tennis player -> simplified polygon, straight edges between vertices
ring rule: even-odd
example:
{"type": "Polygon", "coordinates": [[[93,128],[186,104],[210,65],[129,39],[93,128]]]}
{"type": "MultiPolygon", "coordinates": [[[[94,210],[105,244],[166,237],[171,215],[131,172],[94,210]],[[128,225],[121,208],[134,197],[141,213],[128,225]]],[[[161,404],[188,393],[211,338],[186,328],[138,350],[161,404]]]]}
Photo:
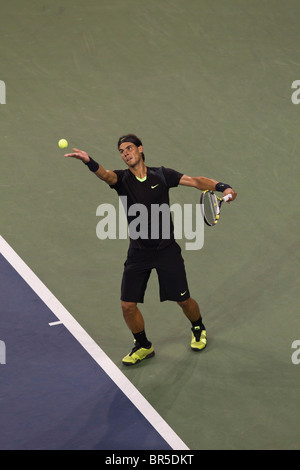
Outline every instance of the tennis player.
{"type": "Polygon", "coordinates": [[[134,338],[134,346],[131,352],[122,359],[124,365],[134,365],[145,359],[153,357],[155,353],[152,344],[146,336],[144,319],[137,304],[143,303],[148,280],[152,269],[156,269],[159,282],[160,301],[170,300],[178,303],[191,325],[192,336],[190,345],[193,351],[202,351],[207,345],[206,329],[203,323],[198,303],[190,295],[181,249],[174,239],[174,229],[170,212],[168,212],[168,234],[164,227],[165,220],[161,217],[154,227],[151,218],[151,206],[156,204],[169,206],[169,189],[181,185],[192,187],[201,190],[221,191],[223,195],[232,194],[231,202],[238,196],[231,186],[206,177],[191,177],[169,168],[161,167],[149,167],[145,165],[145,158],[143,146],[141,141],[135,134],[127,134],[118,139],[118,149],[123,160],[128,168],[120,170],[106,170],[94,160],[84,151],[77,149],[65,156],[79,159],[98,177],[105,182],[121,196],[126,196],[127,206],[127,219],[130,226],[134,225],[136,218],[133,210],[136,204],[142,204],[147,210],[147,233],[129,233],[130,243],[124,268],[121,289],[121,303],[124,319],[134,338]]]}

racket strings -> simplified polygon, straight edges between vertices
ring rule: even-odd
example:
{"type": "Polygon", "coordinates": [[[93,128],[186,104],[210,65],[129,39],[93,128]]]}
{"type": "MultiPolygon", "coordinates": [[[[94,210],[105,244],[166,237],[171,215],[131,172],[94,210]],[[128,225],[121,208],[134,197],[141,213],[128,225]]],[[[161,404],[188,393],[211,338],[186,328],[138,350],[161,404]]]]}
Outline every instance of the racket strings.
{"type": "Polygon", "coordinates": [[[215,224],[218,218],[219,210],[219,205],[216,197],[214,193],[208,192],[206,192],[204,196],[204,207],[203,207],[206,220],[211,225],[215,224]]]}

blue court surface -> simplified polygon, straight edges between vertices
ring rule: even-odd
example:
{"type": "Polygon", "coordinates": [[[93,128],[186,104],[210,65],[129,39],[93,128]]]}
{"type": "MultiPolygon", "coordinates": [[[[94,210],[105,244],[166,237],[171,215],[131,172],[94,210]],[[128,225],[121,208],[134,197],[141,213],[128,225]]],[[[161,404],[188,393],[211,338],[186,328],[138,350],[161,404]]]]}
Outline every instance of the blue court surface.
{"type": "Polygon", "coordinates": [[[0,366],[0,390],[1,420],[0,449],[4,450],[75,449],[90,450],[94,449],[111,450],[157,450],[188,449],[180,439],[87,334],[1,236],[0,239],[0,287],[1,303],[0,326],[0,339],[5,346],[5,355],[2,349],[2,362],[0,366]]]}

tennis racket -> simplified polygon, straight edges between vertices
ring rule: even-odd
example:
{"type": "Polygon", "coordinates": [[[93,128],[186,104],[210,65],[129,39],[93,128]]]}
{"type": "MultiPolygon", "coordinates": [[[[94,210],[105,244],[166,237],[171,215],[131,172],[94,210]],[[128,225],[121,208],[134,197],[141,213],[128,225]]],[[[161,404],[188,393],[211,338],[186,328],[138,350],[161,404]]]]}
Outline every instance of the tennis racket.
{"type": "Polygon", "coordinates": [[[222,203],[227,201],[232,198],[231,193],[221,198],[217,197],[213,191],[207,190],[201,194],[200,200],[200,204],[205,223],[209,226],[213,226],[218,222],[220,215],[220,211],[222,203]]]}

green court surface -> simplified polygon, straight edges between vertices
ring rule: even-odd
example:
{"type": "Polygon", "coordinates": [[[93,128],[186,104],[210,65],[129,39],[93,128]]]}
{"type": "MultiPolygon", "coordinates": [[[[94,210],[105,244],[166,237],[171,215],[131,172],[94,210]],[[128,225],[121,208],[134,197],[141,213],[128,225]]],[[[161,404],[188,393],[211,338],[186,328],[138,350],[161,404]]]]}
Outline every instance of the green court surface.
{"type": "MultiPolygon", "coordinates": [[[[299,25],[300,3],[296,0],[109,0],[74,0],[43,2],[36,0],[14,0],[1,3],[0,79],[6,83],[6,104],[0,104],[1,140],[0,180],[1,198],[1,234],[191,449],[298,449],[300,442],[300,407],[299,384],[300,366],[292,362],[292,342],[300,338],[299,301],[299,229],[298,190],[299,182],[300,106],[292,102],[292,82],[300,80],[299,25]],[[185,240],[179,240],[185,260],[191,294],[199,303],[208,334],[208,347],[200,354],[190,351],[190,326],[177,304],[159,302],[157,276],[153,271],[141,310],[145,317],[147,333],[157,352],[154,358],[133,368],[122,367],[121,359],[132,348],[132,337],[123,320],[119,301],[121,277],[129,240],[101,240],[96,237],[97,207],[104,203],[118,204],[117,194],[94,176],[78,161],[64,158],[56,142],[65,137],[71,146],[86,150],[107,169],[125,168],[117,150],[118,136],[132,131],[142,138],[147,165],[170,167],[192,176],[202,175],[230,183],[238,192],[237,201],[223,208],[222,221],[215,227],[205,229],[204,247],[200,250],[185,250],[185,240]]],[[[200,195],[195,189],[180,187],[170,191],[171,202],[196,204],[200,195]]]]}

